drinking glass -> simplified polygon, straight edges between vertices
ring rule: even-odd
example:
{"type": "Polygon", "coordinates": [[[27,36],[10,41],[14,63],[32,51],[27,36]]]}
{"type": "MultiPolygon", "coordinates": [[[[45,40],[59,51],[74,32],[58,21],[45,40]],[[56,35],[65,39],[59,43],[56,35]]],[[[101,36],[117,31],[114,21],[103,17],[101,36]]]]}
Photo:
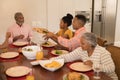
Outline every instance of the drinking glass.
{"type": "Polygon", "coordinates": [[[94,67],[93,66],[94,73],[94,77],[92,78],[96,79],[100,79],[100,77],[101,65],[100,63],[96,63],[94,67]]]}

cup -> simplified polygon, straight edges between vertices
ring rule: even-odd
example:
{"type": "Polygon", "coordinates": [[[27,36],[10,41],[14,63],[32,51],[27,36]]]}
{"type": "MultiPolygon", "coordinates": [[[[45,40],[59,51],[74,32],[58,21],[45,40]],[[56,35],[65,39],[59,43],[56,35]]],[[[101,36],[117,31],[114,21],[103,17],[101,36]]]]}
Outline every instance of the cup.
{"type": "Polygon", "coordinates": [[[93,66],[94,74],[93,78],[96,79],[100,79],[100,75],[101,67],[99,63],[97,64],[95,64],[94,68],[93,66]]]}
{"type": "Polygon", "coordinates": [[[40,60],[43,59],[43,51],[41,50],[42,51],[38,51],[36,54],[36,60],[40,60]]]}

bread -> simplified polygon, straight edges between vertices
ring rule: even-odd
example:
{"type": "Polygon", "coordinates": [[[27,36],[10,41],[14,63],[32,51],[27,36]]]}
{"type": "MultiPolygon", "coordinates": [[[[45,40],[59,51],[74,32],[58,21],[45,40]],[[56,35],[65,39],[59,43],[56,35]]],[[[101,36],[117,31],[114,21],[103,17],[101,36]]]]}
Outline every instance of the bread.
{"type": "Polygon", "coordinates": [[[33,30],[39,33],[44,33],[42,34],[48,33],[48,30],[44,28],[33,28],[33,30]]]}
{"type": "Polygon", "coordinates": [[[61,64],[60,63],[56,61],[52,61],[51,63],[45,64],[45,67],[52,68],[57,68],[61,66],[61,64]]]}
{"type": "Polygon", "coordinates": [[[76,72],[72,72],[68,73],[67,77],[68,79],[69,80],[81,80],[81,74],[76,72]]]}

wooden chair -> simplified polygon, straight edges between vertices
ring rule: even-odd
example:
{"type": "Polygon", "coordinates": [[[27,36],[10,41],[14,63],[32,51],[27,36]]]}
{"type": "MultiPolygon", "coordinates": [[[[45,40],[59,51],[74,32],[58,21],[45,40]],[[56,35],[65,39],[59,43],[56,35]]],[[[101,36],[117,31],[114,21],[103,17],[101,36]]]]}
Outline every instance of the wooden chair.
{"type": "Polygon", "coordinates": [[[111,53],[111,55],[115,64],[116,70],[115,71],[119,79],[117,80],[120,80],[120,47],[115,46],[111,45],[109,45],[105,48],[111,53]]]}
{"type": "Polygon", "coordinates": [[[108,41],[100,37],[97,37],[97,41],[98,45],[99,45],[103,47],[107,46],[105,45],[107,42],[108,41]]]}

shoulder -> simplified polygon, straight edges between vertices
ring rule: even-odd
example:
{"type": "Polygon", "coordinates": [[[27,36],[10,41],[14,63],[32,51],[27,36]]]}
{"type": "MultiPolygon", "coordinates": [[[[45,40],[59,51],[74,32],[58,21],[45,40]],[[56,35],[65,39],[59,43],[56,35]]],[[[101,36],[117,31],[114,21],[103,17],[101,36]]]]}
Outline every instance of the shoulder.
{"type": "Polygon", "coordinates": [[[98,44],[95,49],[95,52],[102,54],[100,55],[106,55],[104,54],[110,55],[110,52],[107,51],[106,48],[99,46],[98,44]]]}
{"type": "Polygon", "coordinates": [[[16,23],[12,24],[12,25],[8,27],[8,30],[12,30],[16,28],[17,28],[18,25],[16,23]]]}

